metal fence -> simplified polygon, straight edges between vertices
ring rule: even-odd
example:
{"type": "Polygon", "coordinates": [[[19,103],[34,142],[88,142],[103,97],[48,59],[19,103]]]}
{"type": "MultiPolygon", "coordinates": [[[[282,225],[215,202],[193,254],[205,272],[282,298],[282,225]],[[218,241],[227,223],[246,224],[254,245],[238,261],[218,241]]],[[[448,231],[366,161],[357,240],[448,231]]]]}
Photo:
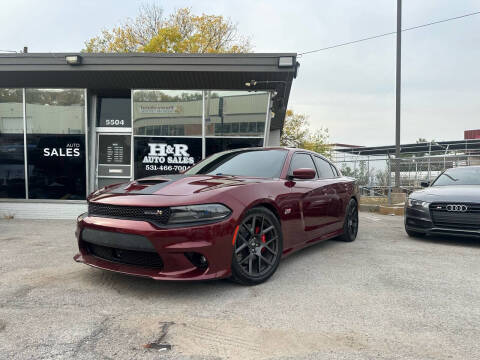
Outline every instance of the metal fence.
{"type": "Polygon", "coordinates": [[[356,178],[361,191],[361,195],[366,196],[389,196],[392,191],[395,184],[395,170],[398,165],[400,172],[400,187],[399,191],[407,193],[420,188],[422,182],[434,180],[443,170],[454,167],[463,166],[480,165],[480,152],[468,152],[449,151],[448,149],[442,152],[418,153],[419,152],[403,153],[401,157],[397,159],[392,155],[387,154],[383,155],[358,155],[337,151],[333,151],[332,156],[332,160],[344,175],[356,178]]]}

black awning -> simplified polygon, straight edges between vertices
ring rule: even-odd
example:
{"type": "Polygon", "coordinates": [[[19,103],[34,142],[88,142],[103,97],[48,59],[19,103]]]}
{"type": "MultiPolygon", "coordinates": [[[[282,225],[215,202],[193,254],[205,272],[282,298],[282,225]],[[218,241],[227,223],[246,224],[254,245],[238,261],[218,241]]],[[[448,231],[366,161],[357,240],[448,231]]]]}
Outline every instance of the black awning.
{"type": "Polygon", "coordinates": [[[47,88],[64,87],[86,88],[94,90],[149,89],[201,89],[224,90],[274,90],[277,94],[273,100],[273,111],[276,115],[272,120],[271,129],[282,129],[291,86],[297,72],[296,53],[258,54],[147,54],[143,53],[127,54],[92,54],[52,53],[42,54],[28,53],[26,54],[0,54],[0,87],[43,87],[47,88]],[[69,55],[81,56],[81,63],[77,65],[67,65],[65,57],[69,55]],[[278,67],[280,57],[291,57],[293,66],[285,67],[278,67]],[[258,84],[249,87],[244,84],[254,79],[258,84]]]}

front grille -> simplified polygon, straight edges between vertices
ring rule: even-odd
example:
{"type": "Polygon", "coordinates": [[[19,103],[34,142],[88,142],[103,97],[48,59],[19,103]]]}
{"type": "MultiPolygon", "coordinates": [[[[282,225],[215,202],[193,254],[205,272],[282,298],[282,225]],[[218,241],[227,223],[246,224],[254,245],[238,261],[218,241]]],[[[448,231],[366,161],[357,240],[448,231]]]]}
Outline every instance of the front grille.
{"type": "Polygon", "coordinates": [[[137,266],[160,269],[164,266],[161,258],[156,252],[149,252],[129,250],[103,246],[85,242],[83,242],[83,246],[87,251],[90,254],[96,257],[113,262],[118,263],[137,266]]]}
{"type": "Polygon", "coordinates": [[[148,221],[160,224],[165,224],[168,222],[170,215],[170,208],[166,207],[144,207],[122,206],[88,202],[88,213],[90,216],[94,216],[129,219],[148,221]]]}
{"type": "Polygon", "coordinates": [[[459,229],[480,230],[480,204],[464,203],[431,203],[430,209],[432,220],[435,226],[440,227],[445,227],[459,229]],[[467,206],[467,211],[447,211],[447,205],[463,205],[467,206]]]}

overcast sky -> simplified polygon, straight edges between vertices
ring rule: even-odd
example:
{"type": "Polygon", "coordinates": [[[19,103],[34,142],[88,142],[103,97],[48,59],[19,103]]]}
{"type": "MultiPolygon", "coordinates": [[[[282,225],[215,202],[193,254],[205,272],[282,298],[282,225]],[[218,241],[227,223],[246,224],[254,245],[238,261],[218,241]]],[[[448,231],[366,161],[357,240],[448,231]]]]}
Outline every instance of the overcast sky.
{"type": "MultiPolygon", "coordinates": [[[[394,143],[395,110],[395,35],[300,57],[301,66],[298,78],[294,82],[289,103],[290,109],[308,114],[313,127],[328,127],[332,142],[365,145],[386,145],[394,143]]],[[[413,142],[420,137],[438,140],[462,140],[464,129],[480,129],[480,15],[462,19],[403,33],[402,114],[402,143],[413,142]]],[[[396,0],[339,0],[293,1],[289,0],[177,1],[156,1],[168,14],[176,8],[190,6],[195,13],[222,14],[237,22],[241,33],[251,37],[255,52],[301,52],[395,30],[396,26],[396,0]]],[[[26,44],[31,52],[60,52],[81,50],[85,40],[98,34],[102,28],[110,28],[129,16],[134,17],[141,1],[115,0],[83,0],[74,2],[61,0],[0,0],[0,49],[20,50],[26,44]]],[[[480,10],[480,0],[403,0],[403,28],[480,10]]]]}

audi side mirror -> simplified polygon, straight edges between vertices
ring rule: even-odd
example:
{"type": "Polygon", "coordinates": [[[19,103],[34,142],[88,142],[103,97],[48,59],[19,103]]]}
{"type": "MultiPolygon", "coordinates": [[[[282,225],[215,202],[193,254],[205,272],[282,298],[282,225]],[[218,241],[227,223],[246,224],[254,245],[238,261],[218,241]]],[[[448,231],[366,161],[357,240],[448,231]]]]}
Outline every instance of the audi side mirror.
{"type": "Polygon", "coordinates": [[[421,187],[425,188],[430,186],[430,181],[422,181],[420,184],[421,187]]]}
{"type": "Polygon", "coordinates": [[[314,169],[310,168],[298,168],[300,169],[294,169],[292,177],[294,178],[307,180],[308,179],[314,179],[316,175],[316,171],[314,169]]]}

